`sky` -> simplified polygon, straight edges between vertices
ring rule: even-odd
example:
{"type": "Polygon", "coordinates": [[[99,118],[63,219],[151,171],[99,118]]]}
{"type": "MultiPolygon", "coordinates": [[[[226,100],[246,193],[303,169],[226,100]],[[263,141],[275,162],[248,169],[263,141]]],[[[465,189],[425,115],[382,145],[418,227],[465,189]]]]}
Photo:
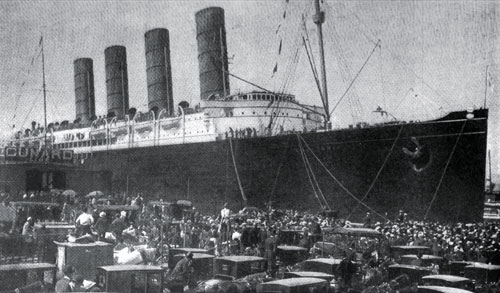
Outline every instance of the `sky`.
{"type": "MultiPolygon", "coordinates": [[[[114,45],[124,45],[127,49],[130,106],[146,111],[147,97],[144,33],[151,28],[168,28],[170,36],[174,102],[186,101],[196,105],[199,101],[199,92],[195,12],[212,5],[224,8],[230,72],[272,91],[292,93],[302,103],[318,106],[321,102],[302,39],[306,38],[316,65],[318,61],[317,31],[312,20],[313,0],[244,0],[122,1],[114,0],[92,1],[55,1],[5,0],[0,2],[0,130],[6,131],[28,127],[32,120],[43,122],[42,68],[39,41],[43,33],[47,91],[47,116],[49,122],[75,119],[73,59],[88,57],[94,60],[94,68],[97,116],[106,114],[106,99],[104,61],[104,48],[114,45]]],[[[500,132],[498,118],[499,106],[500,18],[499,1],[369,0],[324,0],[322,4],[327,19],[323,26],[330,109],[335,108],[332,118],[334,126],[341,127],[361,121],[376,122],[384,119],[372,112],[379,106],[401,120],[423,120],[437,118],[450,111],[482,107],[486,96],[490,115],[488,148],[492,151],[494,180],[500,181],[500,153],[496,138],[500,132]],[[344,94],[356,75],[355,81],[345,95],[344,94]],[[487,79],[492,86],[486,86],[487,79]]],[[[232,93],[256,89],[232,77],[230,81],[232,93]]]]}

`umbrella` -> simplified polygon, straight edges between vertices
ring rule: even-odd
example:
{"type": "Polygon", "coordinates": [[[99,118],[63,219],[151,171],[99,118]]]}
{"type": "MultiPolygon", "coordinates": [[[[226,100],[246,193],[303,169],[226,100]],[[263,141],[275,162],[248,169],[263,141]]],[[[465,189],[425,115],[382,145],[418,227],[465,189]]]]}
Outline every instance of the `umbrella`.
{"type": "Polygon", "coordinates": [[[191,201],[183,200],[178,200],[176,203],[177,205],[189,208],[192,207],[192,203],[191,201]]]}
{"type": "Polygon", "coordinates": [[[73,190],[65,190],[62,194],[65,196],[76,196],[76,192],[73,190]]]}
{"type": "Polygon", "coordinates": [[[238,213],[243,214],[248,213],[253,211],[258,212],[259,210],[258,208],[254,207],[246,207],[244,208],[238,213]]]}
{"type": "Polygon", "coordinates": [[[87,198],[94,197],[100,197],[106,195],[101,191],[93,191],[86,195],[87,198]]]}

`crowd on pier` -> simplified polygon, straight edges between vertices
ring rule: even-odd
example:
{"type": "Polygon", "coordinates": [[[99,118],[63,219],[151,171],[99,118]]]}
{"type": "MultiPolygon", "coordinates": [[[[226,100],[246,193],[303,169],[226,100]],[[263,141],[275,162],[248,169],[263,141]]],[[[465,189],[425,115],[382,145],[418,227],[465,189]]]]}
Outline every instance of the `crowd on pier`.
{"type": "MultiPolygon", "coordinates": [[[[97,197],[83,198],[79,200],[58,197],[54,199],[45,194],[24,194],[22,199],[38,201],[45,200],[49,202],[54,201],[62,203],[58,208],[47,207],[33,208],[19,208],[16,224],[22,234],[28,234],[36,220],[58,220],[68,222],[74,222],[77,226],[77,236],[93,232],[98,238],[105,238],[106,233],[119,241],[123,240],[123,235],[130,239],[139,238],[152,242],[162,239],[172,245],[201,248],[215,249],[217,254],[238,253],[249,253],[249,249],[259,256],[264,254],[264,242],[269,234],[288,229],[301,230],[302,237],[300,245],[309,249],[312,243],[310,235],[319,235],[324,227],[348,226],[350,222],[322,212],[304,212],[293,210],[247,208],[240,211],[233,211],[227,204],[216,214],[203,214],[190,206],[168,205],[160,200],[155,202],[145,201],[141,194],[127,197],[112,196],[100,201],[97,197]],[[95,208],[99,203],[109,205],[138,206],[133,210],[113,212],[113,216],[95,208]],[[228,250],[224,244],[231,242],[239,244],[236,249],[228,250]]],[[[431,247],[434,255],[443,257],[449,260],[460,260],[488,262],[488,256],[483,252],[500,250],[499,228],[496,224],[470,223],[441,224],[435,222],[412,220],[401,210],[392,220],[377,221],[367,212],[362,225],[376,230],[384,234],[390,245],[415,245],[431,247]]]]}
{"type": "MultiPolygon", "coordinates": [[[[287,210],[269,207],[264,209],[249,207],[239,210],[234,210],[226,203],[214,214],[202,214],[187,201],[174,201],[174,204],[161,201],[145,200],[141,194],[129,197],[115,197],[96,196],[80,198],[68,197],[53,197],[47,202],[61,202],[58,211],[49,206],[34,209],[19,207],[11,233],[30,234],[36,221],[42,220],[70,222],[76,224],[76,231],[69,236],[78,241],[108,241],[122,246],[144,244],[157,250],[155,257],[151,258],[151,262],[161,261],[160,247],[184,247],[205,249],[217,256],[230,255],[252,255],[265,257],[268,261],[268,268],[276,268],[276,247],[280,244],[282,231],[293,230],[301,237],[297,245],[313,252],[313,245],[327,228],[352,226],[370,228],[380,232],[386,241],[375,250],[366,244],[367,266],[377,266],[391,261],[387,250],[392,246],[430,246],[433,255],[442,257],[446,261],[468,261],[498,264],[500,247],[499,240],[500,229],[497,224],[479,223],[460,223],[446,224],[412,219],[403,211],[389,219],[379,220],[367,212],[362,223],[352,223],[345,219],[339,218],[336,213],[329,211],[307,211],[287,210]],[[118,207],[118,203],[122,208],[108,210],[102,206],[118,207]]],[[[351,260],[353,253],[345,250],[345,257],[351,260]]],[[[27,194],[24,199],[28,201],[33,197],[27,194]]]]}

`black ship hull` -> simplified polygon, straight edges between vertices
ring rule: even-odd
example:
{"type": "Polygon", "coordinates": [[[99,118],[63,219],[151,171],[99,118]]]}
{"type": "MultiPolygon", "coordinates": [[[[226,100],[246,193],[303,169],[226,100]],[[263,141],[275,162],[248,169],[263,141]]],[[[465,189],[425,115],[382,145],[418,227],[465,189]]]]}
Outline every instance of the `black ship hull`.
{"type": "Polygon", "coordinates": [[[482,219],[487,135],[487,110],[474,111],[474,118],[466,119],[466,112],[454,112],[441,119],[427,122],[400,124],[312,133],[292,134],[270,137],[237,139],[200,143],[117,150],[93,153],[83,164],[92,171],[110,172],[113,192],[143,193],[160,196],[166,200],[191,199],[200,210],[216,212],[225,201],[235,209],[243,206],[245,196],[248,205],[261,207],[271,201],[275,207],[303,209],[318,209],[320,205],[312,184],[319,186],[330,207],[344,217],[352,214],[351,220],[356,220],[367,211],[392,218],[402,208],[412,217],[422,218],[427,214],[429,219],[444,221],[478,221],[482,219]],[[310,165],[311,172],[307,171],[306,164],[310,165]],[[241,190],[238,183],[238,175],[241,182],[241,190]]]}

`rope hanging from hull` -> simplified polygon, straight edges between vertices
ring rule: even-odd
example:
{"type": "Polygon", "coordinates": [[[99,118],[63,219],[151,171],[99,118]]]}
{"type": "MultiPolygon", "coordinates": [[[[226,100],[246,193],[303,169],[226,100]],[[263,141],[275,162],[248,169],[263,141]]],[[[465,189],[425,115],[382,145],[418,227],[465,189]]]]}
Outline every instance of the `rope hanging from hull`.
{"type": "Polygon", "coordinates": [[[233,149],[232,140],[233,139],[229,138],[230,149],[233,163],[238,184],[241,194],[242,198],[245,203],[245,207],[247,204],[247,198],[245,195],[241,182],[238,171],[234,153],[233,149]]]}
{"type": "Polygon", "coordinates": [[[281,167],[282,167],[284,161],[285,155],[288,149],[290,138],[292,136],[288,136],[287,141],[287,143],[282,155],[279,166],[278,167],[277,174],[275,179],[273,185],[269,198],[268,202],[271,204],[274,197],[274,193],[276,188],[279,176],[281,171],[281,167]]]}
{"type": "Polygon", "coordinates": [[[424,220],[426,220],[429,212],[435,200],[440,189],[442,183],[446,174],[447,169],[450,163],[455,151],[459,141],[464,131],[467,120],[464,120],[464,122],[462,126],[459,134],[456,140],[448,159],[435,191],[432,199],[426,211],[424,218],[424,220]]]}
{"type": "MultiPolygon", "coordinates": [[[[379,169],[376,175],[369,188],[361,200],[362,203],[366,198],[374,186],[378,179],[388,160],[391,155],[392,154],[397,142],[399,139],[403,129],[402,125],[397,136],[394,141],[389,152],[385,158],[385,159],[383,163],[379,169]]],[[[349,219],[359,206],[359,202],[351,212],[347,218],[348,219],[349,219]]]]}
{"type": "MultiPolygon", "coordinates": [[[[313,192],[319,203],[322,209],[326,209],[325,208],[327,204],[325,199],[319,187],[319,185],[315,185],[315,184],[312,179],[313,174],[312,169],[308,163],[306,159],[306,155],[299,136],[297,133],[297,136],[299,149],[306,171],[309,181],[313,190],[313,192]],[[318,189],[319,193],[322,195],[324,202],[321,200],[316,189],[318,189]]],[[[316,184],[317,184],[317,181],[315,180],[316,184]]]]}
{"type": "Polygon", "coordinates": [[[325,170],[329,175],[349,196],[375,214],[386,220],[389,220],[385,216],[379,213],[372,208],[370,207],[359,199],[342,184],[339,179],[336,178],[324,164],[317,156],[312,150],[305,140],[298,134],[301,139],[309,150],[312,153],[315,158],[325,170]]]}

